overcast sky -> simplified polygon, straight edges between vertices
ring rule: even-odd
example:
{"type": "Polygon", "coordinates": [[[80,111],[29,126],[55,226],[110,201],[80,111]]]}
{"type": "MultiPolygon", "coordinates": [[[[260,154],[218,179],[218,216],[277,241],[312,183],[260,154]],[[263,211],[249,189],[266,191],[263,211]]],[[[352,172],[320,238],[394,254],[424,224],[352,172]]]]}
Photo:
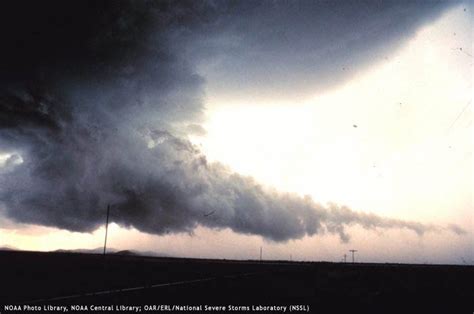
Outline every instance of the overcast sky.
{"type": "Polygon", "coordinates": [[[82,2],[54,2],[29,4],[32,10],[24,11],[24,3],[2,7],[2,33],[6,48],[0,55],[0,245],[32,250],[94,248],[102,246],[106,206],[112,204],[109,246],[119,249],[149,250],[176,256],[231,258],[257,258],[262,245],[265,258],[339,261],[349,248],[358,248],[360,261],[474,264],[472,133],[472,4],[460,2],[366,1],[357,3],[300,1],[252,2],[82,2]]]}

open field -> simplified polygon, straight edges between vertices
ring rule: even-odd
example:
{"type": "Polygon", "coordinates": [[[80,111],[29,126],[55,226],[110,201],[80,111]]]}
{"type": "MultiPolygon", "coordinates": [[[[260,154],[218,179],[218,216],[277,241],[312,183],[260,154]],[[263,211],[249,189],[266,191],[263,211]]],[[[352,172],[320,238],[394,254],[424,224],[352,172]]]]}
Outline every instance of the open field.
{"type": "Polygon", "coordinates": [[[127,256],[67,253],[46,253],[5,251],[0,253],[1,304],[66,305],[114,304],[125,305],[171,305],[175,304],[194,305],[212,304],[217,305],[281,305],[298,304],[309,305],[311,312],[332,312],[337,310],[364,309],[369,312],[470,313],[474,311],[474,266],[375,264],[362,264],[240,261],[127,256]]]}

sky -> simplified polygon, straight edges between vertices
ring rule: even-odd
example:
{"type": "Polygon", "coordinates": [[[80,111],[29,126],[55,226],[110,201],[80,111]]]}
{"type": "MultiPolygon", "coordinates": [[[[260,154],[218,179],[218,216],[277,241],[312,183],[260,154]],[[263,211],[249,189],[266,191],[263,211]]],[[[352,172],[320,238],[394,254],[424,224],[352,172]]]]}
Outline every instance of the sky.
{"type": "Polygon", "coordinates": [[[360,2],[200,2],[74,2],[69,6],[53,1],[24,13],[21,5],[6,7],[3,23],[16,26],[5,36],[8,48],[1,52],[0,129],[0,246],[39,251],[102,247],[106,207],[112,204],[108,247],[149,251],[172,256],[248,259],[258,258],[262,246],[264,258],[339,262],[350,249],[357,249],[358,261],[381,262],[474,264],[472,130],[472,3],[459,2],[368,1],[360,2]]]}

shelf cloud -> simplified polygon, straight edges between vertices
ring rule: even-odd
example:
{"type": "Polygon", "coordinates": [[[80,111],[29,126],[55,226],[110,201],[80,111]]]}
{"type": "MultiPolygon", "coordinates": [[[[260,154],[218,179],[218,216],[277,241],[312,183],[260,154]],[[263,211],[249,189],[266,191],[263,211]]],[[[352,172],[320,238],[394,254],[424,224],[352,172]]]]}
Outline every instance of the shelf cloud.
{"type": "MultiPolygon", "coordinates": [[[[403,221],[355,211],[335,204],[321,205],[310,199],[276,191],[261,185],[250,177],[239,175],[221,164],[208,162],[200,150],[187,139],[188,134],[203,134],[205,74],[199,72],[200,67],[218,60],[208,75],[225,75],[222,82],[236,85],[235,93],[244,92],[249,85],[270,78],[261,84],[262,91],[280,86],[290,91],[299,80],[284,79],[286,74],[312,67],[301,77],[315,86],[329,89],[348,78],[344,72],[333,73],[343,60],[348,60],[356,67],[367,66],[373,53],[391,45],[398,45],[421,25],[440,14],[449,5],[444,2],[365,1],[357,4],[324,2],[167,1],[49,1],[25,3],[19,1],[1,5],[0,100],[0,152],[10,156],[0,167],[0,201],[8,218],[20,222],[37,224],[84,232],[93,231],[104,223],[106,204],[111,204],[111,221],[152,234],[191,232],[199,225],[217,229],[228,228],[238,233],[253,234],[275,241],[283,241],[326,232],[338,234],[343,241],[349,241],[346,226],[357,225],[370,229],[398,228],[411,230],[420,235],[441,228],[416,222],[403,221]]],[[[461,235],[465,230],[451,224],[447,229],[461,235]]]]}

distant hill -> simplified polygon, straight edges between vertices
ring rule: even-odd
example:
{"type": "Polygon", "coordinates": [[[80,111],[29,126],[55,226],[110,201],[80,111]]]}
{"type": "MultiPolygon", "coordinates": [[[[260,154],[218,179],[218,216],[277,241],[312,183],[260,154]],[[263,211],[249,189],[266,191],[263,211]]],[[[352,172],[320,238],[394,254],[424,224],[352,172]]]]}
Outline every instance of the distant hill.
{"type": "Polygon", "coordinates": [[[140,255],[136,253],[136,252],[128,250],[120,250],[122,251],[118,251],[112,254],[119,255],[133,256],[140,255]]]}
{"type": "MultiPolygon", "coordinates": [[[[126,250],[119,250],[112,248],[108,248],[107,250],[107,254],[121,255],[128,256],[142,256],[165,257],[169,257],[169,255],[156,252],[148,251],[126,250]]],[[[73,253],[96,254],[102,254],[103,252],[103,248],[99,247],[100,248],[90,249],[73,249],[71,250],[59,249],[52,252],[67,253],[73,253]]]]}
{"type": "MultiPolygon", "coordinates": [[[[150,251],[126,250],[118,250],[114,248],[107,248],[107,254],[121,255],[126,256],[140,256],[163,257],[169,257],[171,256],[166,254],[150,251]]],[[[101,247],[91,249],[59,249],[49,252],[66,253],[73,253],[94,254],[103,254],[103,248],[101,247]]],[[[0,251],[24,251],[17,248],[10,246],[0,246],[0,251]]]]}
{"type": "Polygon", "coordinates": [[[149,251],[145,251],[127,250],[120,250],[122,251],[117,251],[114,253],[112,254],[118,255],[137,256],[143,256],[162,257],[170,257],[169,255],[156,252],[149,251]]]}
{"type": "MultiPolygon", "coordinates": [[[[99,247],[98,248],[92,249],[60,249],[52,251],[52,252],[65,253],[78,253],[95,254],[99,254],[103,253],[103,248],[99,247]]],[[[109,253],[114,253],[118,250],[112,248],[108,248],[107,251],[109,253]]]]}

